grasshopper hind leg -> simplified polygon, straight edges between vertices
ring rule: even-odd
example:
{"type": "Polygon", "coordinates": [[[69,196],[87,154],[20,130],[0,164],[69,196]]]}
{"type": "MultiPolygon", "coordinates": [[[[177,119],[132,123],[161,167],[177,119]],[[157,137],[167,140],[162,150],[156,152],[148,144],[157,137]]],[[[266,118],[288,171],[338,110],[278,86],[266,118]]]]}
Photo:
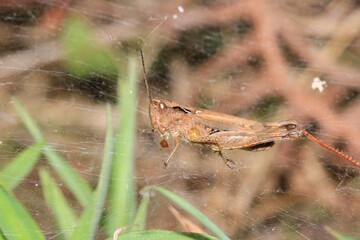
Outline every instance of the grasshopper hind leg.
{"type": "Polygon", "coordinates": [[[236,165],[235,162],[228,158],[224,151],[223,150],[219,150],[219,154],[223,159],[226,165],[231,169],[235,168],[236,165]]]}

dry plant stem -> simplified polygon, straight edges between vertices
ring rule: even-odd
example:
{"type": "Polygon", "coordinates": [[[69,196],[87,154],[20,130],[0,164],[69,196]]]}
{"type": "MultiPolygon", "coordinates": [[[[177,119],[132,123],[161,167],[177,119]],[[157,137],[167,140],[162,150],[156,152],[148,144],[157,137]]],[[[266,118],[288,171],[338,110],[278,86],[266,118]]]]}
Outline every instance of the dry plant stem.
{"type": "Polygon", "coordinates": [[[119,234],[126,230],[134,226],[134,224],[127,226],[117,229],[114,233],[113,236],[113,240],[118,240],[118,236],[121,235],[119,234]]]}
{"type": "Polygon", "coordinates": [[[342,157],[356,166],[360,168],[360,162],[354,159],[350,156],[344,153],[343,153],[336,149],[328,145],[316,138],[308,132],[304,130],[301,130],[299,131],[309,139],[314,142],[327,149],[342,157]]]}
{"type": "Polygon", "coordinates": [[[174,207],[170,206],[168,207],[170,211],[174,216],[177,220],[182,226],[185,232],[192,232],[196,233],[207,234],[208,236],[208,233],[203,230],[197,225],[192,221],[187,218],[178,212],[174,207]]]}

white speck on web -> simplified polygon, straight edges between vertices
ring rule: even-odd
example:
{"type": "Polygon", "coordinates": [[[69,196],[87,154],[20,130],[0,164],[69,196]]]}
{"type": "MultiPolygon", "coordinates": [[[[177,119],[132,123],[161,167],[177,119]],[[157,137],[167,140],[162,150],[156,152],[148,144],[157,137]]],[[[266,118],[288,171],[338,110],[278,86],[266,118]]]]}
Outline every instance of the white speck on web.
{"type": "Polygon", "coordinates": [[[173,19],[177,19],[177,15],[175,13],[173,16],[173,19]]]}
{"type": "Polygon", "coordinates": [[[108,38],[110,41],[114,41],[116,39],[113,35],[109,34],[111,35],[108,35],[108,38]]]}
{"type": "Polygon", "coordinates": [[[316,79],[315,77],[312,83],[312,89],[314,90],[318,89],[320,91],[318,92],[323,92],[323,91],[327,84],[326,85],[326,81],[322,81],[320,78],[316,77],[316,79]]]}
{"type": "Polygon", "coordinates": [[[178,6],[178,10],[181,14],[182,13],[184,12],[184,8],[182,6],[178,6]]]}

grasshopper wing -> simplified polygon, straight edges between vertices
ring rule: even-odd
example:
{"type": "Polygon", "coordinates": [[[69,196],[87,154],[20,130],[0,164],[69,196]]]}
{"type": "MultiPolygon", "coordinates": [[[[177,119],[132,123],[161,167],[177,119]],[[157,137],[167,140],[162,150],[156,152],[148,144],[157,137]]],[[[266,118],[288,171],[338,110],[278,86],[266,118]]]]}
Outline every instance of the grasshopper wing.
{"type": "Polygon", "coordinates": [[[214,129],[227,131],[250,132],[260,132],[265,129],[263,123],[251,120],[241,118],[226,114],[216,112],[202,109],[197,109],[193,112],[194,116],[194,120],[207,126],[214,129]]]}

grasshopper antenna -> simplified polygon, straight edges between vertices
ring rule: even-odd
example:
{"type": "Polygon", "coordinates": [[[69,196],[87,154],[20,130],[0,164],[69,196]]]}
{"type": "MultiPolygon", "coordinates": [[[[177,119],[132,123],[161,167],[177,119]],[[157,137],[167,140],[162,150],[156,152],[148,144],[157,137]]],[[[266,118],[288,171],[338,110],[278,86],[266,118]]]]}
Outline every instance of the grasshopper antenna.
{"type": "Polygon", "coordinates": [[[139,43],[139,49],[141,57],[143,69],[145,84],[147,89],[147,93],[150,101],[150,105],[152,102],[152,98],[149,87],[147,77],[145,65],[144,60],[142,49],[140,42],[139,43]]]}
{"type": "Polygon", "coordinates": [[[321,146],[327,149],[345,159],[350,162],[354,165],[360,168],[360,162],[356,160],[350,156],[326,144],[312,135],[308,132],[304,130],[300,130],[301,133],[307,137],[307,138],[321,146]]]}

